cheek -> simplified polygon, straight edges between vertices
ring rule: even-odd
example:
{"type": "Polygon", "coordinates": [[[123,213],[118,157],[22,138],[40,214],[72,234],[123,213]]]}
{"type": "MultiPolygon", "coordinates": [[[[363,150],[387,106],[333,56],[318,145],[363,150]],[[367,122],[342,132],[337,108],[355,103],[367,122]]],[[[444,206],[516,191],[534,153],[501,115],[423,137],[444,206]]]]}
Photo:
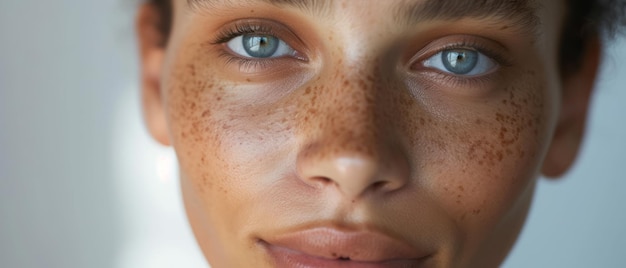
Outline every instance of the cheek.
{"type": "MultiPolygon", "coordinates": [[[[267,86],[254,88],[254,84],[247,81],[237,83],[215,76],[215,71],[209,66],[193,63],[185,63],[174,69],[167,90],[169,125],[173,143],[177,153],[183,180],[189,183],[188,195],[195,195],[199,201],[205,204],[206,208],[200,212],[213,221],[233,222],[243,222],[233,219],[244,213],[230,213],[250,208],[245,206],[254,203],[272,183],[272,179],[284,177],[290,171],[285,166],[283,160],[289,157],[295,142],[293,132],[294,120],[291,116],[296,106],[288,104],[293,102],[289,96],[281,98],[278,102],[268,101],[266,105],[258,102],[248,102],[249,98],[258,100],[258,93],[275,90],[267,86]]],[[[226,224],[228,228],[236,228],[235,224],[226,224]]],[[[193,59],[184,60],[180,62],[193,62],[193,59]]]]}
{"type": "Polygon", "coordinates": [[[437,153],[428,172],[431,180],[428,186],[443,207],[472,242],[476,243],[478,239],[489,237],[488,233],[495,230],[512,218],[519,218],[520,213],[525,213],[518,202],[525,202],[524,194],[532,187],[540,169],[541,160],[546,152],[550,132],[547,126],[552,123],[551,108],[545,104],[553,101],[551,96],[541,82],[537,82],[533,72],[527,72],[515,82],[501,90],[501,94],[488,105],[455,114],[455,119],[424,124],[437,124],[427,128],[438,129],[426,138],[426,144],[435,144],[437,153]]]}
{"type": "Polygon", "coordinates": [[[189,64],[184,68],[177,68],[185,71],[175,74],[169,89],[168,104],[171,135],[178,154],[181,169],[197,181],[197,189],[202,192],[207,191],[215,191],[214,184],[219,187],[218,192],[225,192],[230,187],[218,186],[223,183],[238,183],[231,178],[249,177],[263,172],[250,167],[264,168],[257,164],[271,159],[260,157],[275,149],[276,144],[283,144],[289,137],[288,133],[291,128],[283,109],[248,107],[234,104],[234,92],[245,90],[242,86],[212,77],[211,70],[198,68],[193,64],[189,64]],[[242,167],[246,167],[245,175],[242,167]]]}
{"type": "Polygon", "coordinates": [[[289,153],[288,147],[293,147],[292,122],[288,116],[290,108],[282,104],[253,107],[242,107],[240,100],[235,92],[243,87],[211,75],[215,72],[207,67],[192,63],[176,65],[165,87],[168,118],[172,143],[176,150],[181,172],[181,182],[188,216],[197,238],[205,252],[211,259],[223,259],[220,254],[224,256],[241,251],[235,243],[239,239],[232,236],[238,234],[250,224],[245,211],[253,210],[260,199],[272,199],[263,196],[262,192],[267,192],[267,186],[272,184],[268,180],[281,177],[280,173],[288,173],[279,160],[289,153]]]}

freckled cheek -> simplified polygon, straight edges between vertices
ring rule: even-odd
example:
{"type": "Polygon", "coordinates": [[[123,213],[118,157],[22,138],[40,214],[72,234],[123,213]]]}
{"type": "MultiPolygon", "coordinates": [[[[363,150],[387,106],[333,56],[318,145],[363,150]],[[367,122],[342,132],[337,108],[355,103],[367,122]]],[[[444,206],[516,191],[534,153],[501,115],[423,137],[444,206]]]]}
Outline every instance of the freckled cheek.
{"type": "Polygon", "coordinates": [[[479,112],[460,115],[462,125],[447,126],[450,131],[436,135],[448,139],[443,149],[448,155],[443,162],[446,169],[441,169],[437,177],[440,178],[439,188],[435,189],[442,203],[457,221],[488,219],[493,224],[513,207],[538,174],[545,149],[549,139],[546,129],[546,111],[544,107],[545,98],[539,95],[542,90],[537,87],[509,89],[497,104],[479,112]]]}
{"type": "Polygon", "coordinates": [[[209,190],[224,192],[228,189],[241,189],[240,184],[252,179],[259,181],[263,177],[277,176],[279,158],[284,156],[284,149],[289,143],[293,123],[290,119],[290,107],[277,103],[265,106],[243,106],[232,93],[236,89],[216,82],[205,82],[203,87],[193,87],[198,83],[184,84],[179,84],[170,91],[168,107],[171,134],[179,159],[182,172],[195,182],[199,191],[203,192],[209,190]]]}

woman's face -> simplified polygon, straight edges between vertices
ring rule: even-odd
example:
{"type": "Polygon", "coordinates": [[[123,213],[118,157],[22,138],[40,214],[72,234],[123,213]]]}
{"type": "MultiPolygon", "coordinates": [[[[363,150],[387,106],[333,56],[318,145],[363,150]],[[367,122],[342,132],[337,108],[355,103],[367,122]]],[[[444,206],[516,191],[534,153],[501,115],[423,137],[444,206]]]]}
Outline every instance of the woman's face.
{"type": "Polygon", "coordinates": [[[222,0],[174,1],[174,28],[162,57],[152,56],[158,67],[158,82],[145,90],[148,124],[159,141],[173,145],[177,153],[187,213],[200,246],[213,267],[335,267],[486,267],[498,265],[510,250],[525,219],[536,182],[558,126],[562,85],[557,64],[558,42],[564,6],[558,1],[486,1],[466,1],[444,0],[366,1],[332,0],[325,1],[267,0],[226,1],[222,0]]]}

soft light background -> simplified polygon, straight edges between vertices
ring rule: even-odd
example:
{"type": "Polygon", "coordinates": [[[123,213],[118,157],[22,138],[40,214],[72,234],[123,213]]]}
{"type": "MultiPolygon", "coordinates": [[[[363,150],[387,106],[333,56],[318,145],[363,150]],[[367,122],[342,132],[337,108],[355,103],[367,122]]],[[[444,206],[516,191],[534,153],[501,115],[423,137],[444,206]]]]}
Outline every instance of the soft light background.
{"type": "MultiPolygon", "coordinates": [[[[0,267],[118,268],[207,267],[196,246],[184,216],[177,182],[175,161],[171,149],[158,146],[149,139],[141,122],[137,83],[137,64],[132,25],[134,1],[126,0],[20,0],[0,1],[0,267]]],[[[626,178],[624,174],[626,143],[626,39],[622,39],[610,46],[594,103],[587,140],[577,167],[562,180],[541,182],[528,225],[505,267],[623,267],[626,250],[626,178]]]]}

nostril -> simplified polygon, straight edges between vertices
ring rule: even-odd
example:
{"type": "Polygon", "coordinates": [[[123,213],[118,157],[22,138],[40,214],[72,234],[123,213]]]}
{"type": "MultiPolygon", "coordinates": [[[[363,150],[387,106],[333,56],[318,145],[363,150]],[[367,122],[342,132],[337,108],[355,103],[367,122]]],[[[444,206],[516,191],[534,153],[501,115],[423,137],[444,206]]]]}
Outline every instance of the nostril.
{"type": "Polygon", "coordinates": [[[371,187],[374,191],[379,190],[383,188],[387,185],[388,182],[384,181],[380,181],[373,183],[371,186],[371,187]]]}
{"type": "Polygon", "coordinates": [[[317,184],[319,184],[323,186],[335,183],[329,178],[321,176],[317,176],[310,179],[317,184]]]}

